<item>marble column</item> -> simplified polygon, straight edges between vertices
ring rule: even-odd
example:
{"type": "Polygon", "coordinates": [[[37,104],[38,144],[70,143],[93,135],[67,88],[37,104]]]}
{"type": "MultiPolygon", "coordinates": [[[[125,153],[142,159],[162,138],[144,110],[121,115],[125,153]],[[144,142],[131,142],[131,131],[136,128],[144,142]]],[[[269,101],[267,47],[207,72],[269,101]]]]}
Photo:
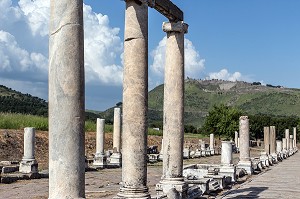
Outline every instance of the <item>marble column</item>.
{"type": "Polygon", "coordinates": [[[104,144],[105,136],[104,132],[105,126],[105,119],[103,119],[97,118],[96,129],[96,153],[94,158],[93,165],[98,168],[103,168],[107,165],[105,153],[104,155],[104,144]]]}
{"type": "Polygon", "coordinates": [[[109,167],[120,167],[122,164],[121,145],[121,109],[119,108],[114,108],[114,114],[113,133],[113,153],[110,157],[109,167]]]}
{"type": "Polygon", "coordinates": [[[49,46],[49,199],[66,198],[85,198],[85,153],[84,112],[85,108],[84,91],[84,42],[83,19],[83,0],[72,1],[68,0],[50,0],[49,46]]]}
{"type": "Polygon", "coordinates": [[[221,156],[221,165],[224,166],[232,166],[233,164],[232,147],[232,143],[229,141],[222,141],[221,156]]]}
{"type": "Polygon", "coordinates": [[[276,135],[275,126],[270,126],[270,153],[271,155],[275,155],[276,153],[276,135]]]}
{"type": "Polygon", "coordinates": [[[236,130],[235,132],[235,144],[238,149],[239,147],[238,143],[239,144],[238,142],[239,134],[236,130]]]}
{"type": "Polygon", "coordinates": [[[286,138],[282,138],[282,148],[283,150],[287,150],[287,142],[286,138]]]}
{"type": "Polygon", "coordinates": [[[282,160],[284,158],[283,154],[283,150],[282,147],[283,149],[282,142],[283,141],[278,140],[276,142],[276,153],[279,160],[282,160]]]}
{"type": "Polygon", "coordinates": [[[240,148],[239,146],[240,154],[240,159],[238,163],[238,168],[240,168],[245,169],[245,170],[249,176],[250,175],[253,173],[251,160],[250,159],[250,149],[249,144],[250,140],[249,129],[249,121],[248,116],[241,116],[239,119],[239,124],[240,142],[240,148]]]}
{"type": "Polygon", "coordinates": [[[293,148],[295,148],[296,150],[297,146],[297,129],[295,126],[293,129],[293,140],[294,138],[293,143],[293,148]]]}
{"type": "Polygon", "coordinates": [[[236,181],[236,168],[233,164],[232,146],[232,142],[230,141],[222,141],[221,154],[221,164],[219,174],[225,176],[231,177],[231,181],[234,182],[236,181]]]}
{"type": "Polygon", "coordinates": [[[122,185],[119,192],[115,198],[150,198],[147,185],[147,126],[148,92],[148,7],[146,3],[140,3],[134,0],[126,0],[124,43],[124,62],[123,85],[123,115],[122,152],[122,185]]]}
{"type": "Polygon", "coordinates": [[[163,158],[163,171],[162,180],[156,189],[162,191],[165,195],[174,187],[182,199],[186,197],[188,185],[184,182],[183,173],[183,158],[182,154],[183,150],[184,134],[184,125],[183,121],[184,111],[184,34],[187,32],[188,26],[185,22],[180,21],[176,23],[170,22],[163,22],[163,31],[167,33],[165,68],[164,93],[163,122],[163,137],[164,141],[163,158]]]}
{"type": "Polygon", "coordinates": [[[31,127],[27,127],[25,128],[24,129],[24,155],[20,164],[19,171],[22,173],[38,173],[38,164],[35,158],[35,128],[31,127]]]}
{"type": "Polygon", "coordinates": [[[119,108],[114,108],[114,115],[113,132],[113,150],[117,152],[121,152],[120,148],[121,144],[121,109],[119,108]]]}
{"type": "Polygon", "coordinates": [[[290,133],[289,135],[289,129],[286,129],[285,131],[286,145],[286,149],[289,150],[290,148],[289,144],[290,142],[289,143],[290,135],[289,137],[290,133]]]}
{"type": "Polygon", "coordinates": [[[270,153],[270,128],[268,127],[264,127],[264,148],[267,155],[271,154],[270,153]]]}
{"type": "Polygon", "coordinates": [[[283,149],[283,141],[281,141],[277,140],[276,143],[276,151],[277,153],[281,153],[283,149]]]}
{"type": "Polygon", "coordinates": [[[293,135],[290,135],[289,140],[289,150],[293,150],[293,135]]]}
{"type": "Polygon", "coordinates": [[[210,145],[211,155],[214,155],[214,153],[215,145],[214,147],[215,142],[214,138],[214,134],[210,134],[210,145]]]}

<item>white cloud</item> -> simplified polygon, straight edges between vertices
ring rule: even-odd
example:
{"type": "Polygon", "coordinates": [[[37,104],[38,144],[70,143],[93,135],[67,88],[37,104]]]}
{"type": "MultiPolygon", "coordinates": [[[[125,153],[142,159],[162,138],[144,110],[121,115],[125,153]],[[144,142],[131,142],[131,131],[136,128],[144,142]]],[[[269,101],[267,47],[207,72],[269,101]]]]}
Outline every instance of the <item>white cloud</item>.
{"type": "MultiPolygon", "coordinates": [[[[184,41],[185,45],[184,49],[185,51],[185,75],[191,78],[200,78],[201,72],[205,69],[204,64],[205,60],[201,58],[199,54],[196,50],[192,42],[189,40],[185,38],[184,41]]],[[[164,37],[159,43],[157,47],[151,52],[151,56],[153,57],[153,63],[150,67],[153,72],[158,75],[163,76],[164,72],[165,58],[165,53],[167,37],[164,37]]]]}
{"type": "Polygon", "coordinates": [[[209,73],[208,79],[216,79],[223,80],[236,81],[247,80],[247,77],[241,76],[243,75],[239,72],[229,73],[227,69],[223,69],[218,72],[209,73]]]}
{"type": "Polygon", "coordinates": [[[97,82],[99,81],[105,84],[110,84],[121,85],[122,83],[123,68],[122,68],[121,64],[116,64],[117,60],[121,60],[121,54],[123,50],[123,45],[119,36],[119,28],[111,28],[109,25],[109,20],[108,16],[93,12],[91,6],[84,6],[84,18],[85,50],[85,57],[86,79],[87,82],[97,82]]]}
{"type": "MultiPolygon", "coordinates": [[[[50,1],[40,0],[19,0],[17,4],[13,4],[11,0],[0,0],[0,78],[6,78],[5,83],[12,87],[13,83],[17,85],[22,85],[20,82],[24,81],[23,87],[28,86],[37,82],[47,82],[48,68],[48,26],[50,11],[50,1]],[[11,80],[11,85],[7,82],[11,80]]],[[[84,21],[85,65],[85,70],[87,86],[90,84],[115,85],[121,86],[122,82],[122,78],[123,70],[121,62],[121,57],[123,49],[123,45],[119,35],[119,28],[111,28],[108,16],[99,13],[95,13],[90,6],[84,4],[84,21]]],[[[21,90],[25,91],[29,89],[25,88],[21,90]]],[[[47,93],[47,89],[43,92],[47,93]]]]}

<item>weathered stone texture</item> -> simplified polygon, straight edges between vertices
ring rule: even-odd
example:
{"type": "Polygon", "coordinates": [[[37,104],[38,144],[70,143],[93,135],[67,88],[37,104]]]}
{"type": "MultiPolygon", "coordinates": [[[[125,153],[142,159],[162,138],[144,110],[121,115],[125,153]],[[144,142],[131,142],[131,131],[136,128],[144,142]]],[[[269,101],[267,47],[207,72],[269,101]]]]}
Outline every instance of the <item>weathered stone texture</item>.
{"type": "Polygon", "coordinates": [[[68,0],[50,0],[50,18],[49,29],[50,27],[49,40],[49,199],[66,198],[85,198],[85,159],[84,136],[84,48],[83,25],[83,0],[74,1],[68,0]]]}

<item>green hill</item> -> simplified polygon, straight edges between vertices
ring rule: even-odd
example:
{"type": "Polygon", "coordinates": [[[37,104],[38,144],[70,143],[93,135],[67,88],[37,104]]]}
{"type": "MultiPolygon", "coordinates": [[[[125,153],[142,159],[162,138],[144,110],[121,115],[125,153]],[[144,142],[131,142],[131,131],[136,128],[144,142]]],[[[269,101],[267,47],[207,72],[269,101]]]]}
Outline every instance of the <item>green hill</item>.
{"type": "Polygon", "coordinates": [[[19,113],[35,115],[46,116],[48,115],[48,103],[44,100],[40,98],[32,96],[33,95],[28,94],[24,94],[2,85],[0,85],[0,112],[4,112],[19,113]]]}
{"type": "MultiPolygon", "coordinates": [[[[24,94],[2,85],[0,85],[0,112],[20,113],[25,114],[44,116],[47,117],[48,115],[48,102],[47,102],[43,99],[33,96],[29,94],[24,94]]],[[[96,121],[96,118],[102,117],[101,113],[99,112],[86,110],[85,115],[85,119],[87,120],[96,121]]]]}
{"type": "MultiPolygon", "coordinates": [[[[296,89],[284,88],[280,86],[276,86],[268,85],[264,86],[257,82],[252,83],[242,82],[240,81],[234,82],[218,80],[201,80],[187,79],[185,82],[185,124],[189,124],[198,127],[200,127],[204,122],[205,117],[213,105],[222,103],[226,105],[235,107],[243,110],[247,114],[252,115],[261,114],[277,116],[300,116],[300,89],[296,89]]],[[[162,121],[163,97],[163,85],[160,85],[149,92],[149,122],[158,120],[162,121]]]]}

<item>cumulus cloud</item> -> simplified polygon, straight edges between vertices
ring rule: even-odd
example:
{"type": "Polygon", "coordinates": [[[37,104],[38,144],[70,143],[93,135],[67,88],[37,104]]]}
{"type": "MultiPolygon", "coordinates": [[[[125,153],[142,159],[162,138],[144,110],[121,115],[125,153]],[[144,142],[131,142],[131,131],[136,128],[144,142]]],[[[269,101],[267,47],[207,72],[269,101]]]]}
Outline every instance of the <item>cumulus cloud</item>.
{"type": "MultiPolygon", "coordinates": [[[[205,60],[201,58],[199,54],[191,41],[185,38],[184,42],[185,46],[184,51],[185,49],[185,75],[191,78],[200,78],[201,72],[205,69],[204,64],[205,60]]],[[[151,52],[151,56],[153,57],[153,63],[150,67],[153,72],[158,75],[163,76],[164,72],[165,58],[165,53],[167,37],[164,37],[159,43],[157,47],[151,52]]]]}
{"type": "Polygon", "coordinates": [[[214,72],[210,73],[209,74],[207,78],[208,79],[218,79],[222,80],[237,81],[246,80],[247,78],[243,76],[242,75],[240,72],[236,72],[232,73],[228,72],[228,70],[227,69],[223,69],[218,72],[214,72]]]}
{"type": "MultiPolygon", "coordinates": [[[[6,79],[5,82],[0,81],[0,83],[12,85],[8,83],[10,79],[15,85],[22,85],[20,82],[24,81],[23,87],[34,85],[38,86],[37,82],[44,82],[43,89],[47,88],[48,72],[48,26],[50,11],[50,2],[43,0],[20,0],[14,5],[11,0],[0,0],[0,79],[6,79]]],[[[122,82],[122,78],[123,70],[121,62],[121,57],[123,49],[123,45],[119,36],[119,28],[114,28],[110,26],[108,16],[99,13],[95,13],[90,6],[84,4],[84,16],[85,70],[87,87],[89,84],[114,85],[120,86],[122,82]]],[[[37,89],[32,89],[31,94],[36,94],[37,89]]],[[[43,98],[47,98],[47,90],[45,90],[43,98]]],[[[28,91],[28,89],[24,88],[19,91],[28,91]]]]}
{"type": "Polygon", "coordinates": [[[91,7],[86,5],[84,8],[85,42],[85,57],[86,79],[89,82],[95,82],[100,81],[105,84],[110,84],[121,85],[122,81],[123,69],[120,63],[116,65],[117,61],[121,59],[121,54],[123,50],[123,45],[119,36],[119,28],[111,28],[109,25],[109,20],[108,16],[93,12],[91,7]]]}

